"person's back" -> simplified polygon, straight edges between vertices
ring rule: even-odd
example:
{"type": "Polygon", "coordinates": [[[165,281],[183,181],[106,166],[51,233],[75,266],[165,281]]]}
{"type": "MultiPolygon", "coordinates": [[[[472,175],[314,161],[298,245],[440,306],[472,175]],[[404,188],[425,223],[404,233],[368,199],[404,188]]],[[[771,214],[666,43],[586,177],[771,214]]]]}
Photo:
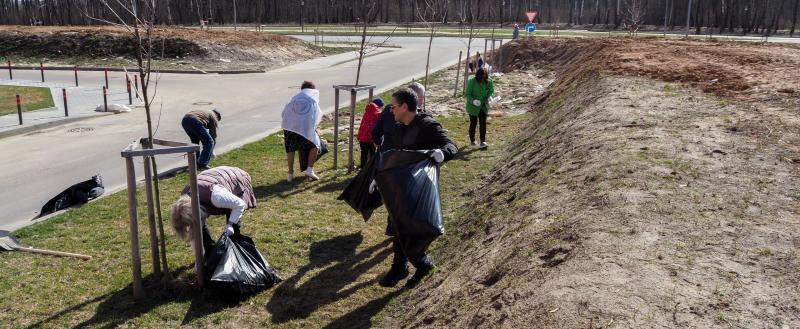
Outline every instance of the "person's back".
{"type": "Polygon", "coordinates": [[[445,156],[445,160],[451,159],[458,151],[454,143],[449,139],[445,130],[428,112],[418,112],[412,122],[407,125],[398,125],[391,137],[394,143],[394,149],[413,150],[428,150],[441,149],[445,156]]]}
{"type": "Polygon", "coordinates": [[[217,134],[217,130],[219,122],[216,112],[205,110],[192,110],[185,115],[185,117],[189,117],[194,119],[202,123],[204,127],[208,129],[212,137],[216,138],[217,134]]]}
{"type": "MultiPolygon", "coordinates": [[[[197,175],[199,197],[200,201],[208,209],[210,214],[221,214],[211,204],[211,192],[214,185],[220,185],[238,197],[245,201],[247,208],[254,208],[256,205],[256,199],[252,189],[251,176],[245,171],[236,167],[220,166],[203,171],[197,175]]],[[[189,187],[187,184],[181,194],[189,194],[189,187]]]]}
{"type": "Polygon", "coordinates": [[[379,149],[381,152],[395,148],[392,138],[392,135],[397,125],[391,110],[391,105],[387,105],[381,113],[378,121],[373,129],[372,135],[373,139],[373,143],[380,146],[379,149]]]}
{"type": "Polygon", "coordinates": [[[381,114],[381,107],[374,102],[370,102],[366,107],[359,128],[357,136],[359,142],[368,143],[373,143],[373,129],[379,122],[381,114]]]}

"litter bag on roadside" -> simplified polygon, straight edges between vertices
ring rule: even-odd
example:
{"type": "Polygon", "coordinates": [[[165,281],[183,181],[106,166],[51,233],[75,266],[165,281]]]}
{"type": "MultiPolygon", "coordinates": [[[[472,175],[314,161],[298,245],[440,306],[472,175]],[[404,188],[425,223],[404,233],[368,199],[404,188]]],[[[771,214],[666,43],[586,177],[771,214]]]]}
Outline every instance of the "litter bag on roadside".
{"type": "Polygon", "coordinates": [[[343,200],[355,210],[362,215],[365,221],[369,219],[374,211],[383,204],[378,190],[371,194],[369,192],[369,187],[375,176],[375,165],[377,162],[377,156],[373,156],[352,180],[351,180],[338,198],[338,200],[343,200]]]}
{"type": "Polygon", "coordinates": [[[104,193],[104,187],[101,175],[96,175],[90,179],[73,185],[66,189],[50,200],[41,208],[39,217],[45,216],[60,210],[66,209],[74,205],[83,204],[90,200],[98,197],[104,193]]]}
{"type": "Polygon", "coordinates": [[[231,236],[222,235],[213,248],[205,257],[205,271],[211,287],[228,292],[241,295],[252,294],[271,287],[282,280],[272,268],[256,248],[252,238],[239,234],[231,236]]]}
{"type": "MultiPolygon", "coordinates": [[[[300,170],[305,171],[308,166],[308,150],[302,150],[298,153],[300,153],[299,158],[300,170]]],[[[328,149],[327,144],[324,139],[320,138],[320,148],[317,155],[317,160],[327,153],[328,153],[328,149]]]]}
{"type": "Polygon", "coordinates": [[[401,241],[402,246],[407,255],[411,256],[424,251],[435,238],[444,233],[443,217],[439,189],[439,167],[431,157],[432,151],[417,151],[391,150],[382,153],[378,158],[375,180],[384,202],[390,215],[392,224],[401,241]]]}

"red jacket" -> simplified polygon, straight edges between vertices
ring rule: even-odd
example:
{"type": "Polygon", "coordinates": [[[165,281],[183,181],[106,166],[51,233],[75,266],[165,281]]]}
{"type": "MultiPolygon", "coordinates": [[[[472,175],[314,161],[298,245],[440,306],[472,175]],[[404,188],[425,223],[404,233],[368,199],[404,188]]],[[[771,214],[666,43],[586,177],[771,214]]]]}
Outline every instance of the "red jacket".
{"type": "Polygon", "coordinates": [[[368,143],[373,143],[372,131],[375,126],[379,121],[381,109],[377,104],[371,102],[366,106],[358,132],[357,138],[359,142],[368,143]]]}

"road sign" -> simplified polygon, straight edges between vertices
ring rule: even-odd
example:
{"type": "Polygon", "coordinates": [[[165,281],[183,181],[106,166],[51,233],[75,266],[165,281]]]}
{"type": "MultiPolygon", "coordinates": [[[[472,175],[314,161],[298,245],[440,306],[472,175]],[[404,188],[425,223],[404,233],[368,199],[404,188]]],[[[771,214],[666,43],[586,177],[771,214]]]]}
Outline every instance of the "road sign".
{"type": "Polygon", "coordinates": [[[538,11],[529,11],[531,12],[526,12],[526,15],[529,21],[529,22],[533,22],[536,18],[538,14],[538,11]]]}
{"type": "Polygon", "coordinates": [[[527,33],[534,33],[536,30],[536,24],[534,23],[528,23],[525,28],[527,33]]]}

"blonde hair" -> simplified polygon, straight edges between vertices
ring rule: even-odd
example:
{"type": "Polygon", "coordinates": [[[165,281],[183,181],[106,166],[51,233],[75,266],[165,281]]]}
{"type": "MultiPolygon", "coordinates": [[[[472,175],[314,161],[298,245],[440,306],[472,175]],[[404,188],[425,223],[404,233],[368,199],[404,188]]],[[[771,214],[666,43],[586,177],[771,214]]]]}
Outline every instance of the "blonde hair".
{"type": "MultiPolygon", "coordinates": [[[[194,220],[192,214],[192,210],[191,199],[189,195],[181,195],[179,199],[171,206],[170,222],[176,234],[182,239],[186,241],[193,241],[193,234],[191,234],[191,229],[193,228],[194,220]]],[[[207,212],[200,206],[200,218],[204,223],[208,216],[207,212]]]]}

